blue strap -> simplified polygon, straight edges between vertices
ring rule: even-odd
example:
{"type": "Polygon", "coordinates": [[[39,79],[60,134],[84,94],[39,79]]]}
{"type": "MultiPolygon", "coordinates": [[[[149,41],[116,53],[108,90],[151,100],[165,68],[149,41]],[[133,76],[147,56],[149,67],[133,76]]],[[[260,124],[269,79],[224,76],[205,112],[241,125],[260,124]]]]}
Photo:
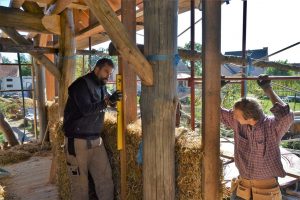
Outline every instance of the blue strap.
{"type": "Polygon", "coordinates": [[[137,161],[138,165],[142,165],[143,161],[143,142],[141,141],[139,145],[137,156],[137,161]]]}
{"type": "Polygon", "coordinates": [[[173,60],[173,64],[176,66],[177,66],[180,60],[180,58],[178,54],[172,55],[164,55],[152,54],[154,55],[149,55],[146,57],[148,61],[167,61],[171,59],[173,60]]]}

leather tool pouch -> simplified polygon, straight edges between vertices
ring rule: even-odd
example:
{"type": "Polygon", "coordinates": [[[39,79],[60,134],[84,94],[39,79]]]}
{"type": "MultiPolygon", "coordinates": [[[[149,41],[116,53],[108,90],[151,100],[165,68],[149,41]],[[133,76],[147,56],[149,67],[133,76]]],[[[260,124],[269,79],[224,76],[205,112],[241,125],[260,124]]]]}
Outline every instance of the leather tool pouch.
{"type": "Polygon", "coordinates": [[[276,187],[269,189],[261,189],[253,187],[252,190],[252,192],[253,200],[281,200],[282,198],[279,186],[276,186],[276,187]]]}
{"type": "Polygon", "coordinates": [[[246,200],[249,200],[251,197],[251,188],[248,188],[243,186],[239,183],[237,187],[237,191],[236,194],[237,196],[242,198],[246,200]]]}

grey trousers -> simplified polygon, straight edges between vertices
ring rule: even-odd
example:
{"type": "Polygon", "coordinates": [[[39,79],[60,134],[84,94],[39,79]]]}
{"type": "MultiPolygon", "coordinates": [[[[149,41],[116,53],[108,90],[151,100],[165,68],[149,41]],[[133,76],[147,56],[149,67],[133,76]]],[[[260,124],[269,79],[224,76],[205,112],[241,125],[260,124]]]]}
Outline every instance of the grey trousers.
{"type": "Polygon", "coordinates": [[[67,137],[65,140],[66,154],[68,169],[69,174],[71,182],[71,192],[72,200],[88,200],[89,196],[88,191],[89,191],[88,184],[88,173],[89,171],[94,181],[96,193],[99,200],[113,200],[113,196],[114,186],[113,184],[111,168],[104,145],[102,140],[100,136],[100,138],[93,140],[88,141],[84,139],[74,139],[74,145],[76,156],[70,155],[67,149],[68,142],[67,137]]]}

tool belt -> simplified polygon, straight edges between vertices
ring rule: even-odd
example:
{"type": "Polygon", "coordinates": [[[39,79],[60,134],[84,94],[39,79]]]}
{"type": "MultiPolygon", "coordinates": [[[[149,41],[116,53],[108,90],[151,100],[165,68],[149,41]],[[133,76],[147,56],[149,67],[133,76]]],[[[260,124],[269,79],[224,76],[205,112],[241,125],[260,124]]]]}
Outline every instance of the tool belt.
{"type": "Polygon", "coordinates": [[[282,200],[282,198],[279,186],[277,181],[275,178],[258,180],[250,180],[239,177],[236,179],[237,178],[232,179],[231,186],[231,192],[235,191],[236,189],[236,194],[237,196],[246,200],[250,200],[251,198],[254,200],[282,200]]]}

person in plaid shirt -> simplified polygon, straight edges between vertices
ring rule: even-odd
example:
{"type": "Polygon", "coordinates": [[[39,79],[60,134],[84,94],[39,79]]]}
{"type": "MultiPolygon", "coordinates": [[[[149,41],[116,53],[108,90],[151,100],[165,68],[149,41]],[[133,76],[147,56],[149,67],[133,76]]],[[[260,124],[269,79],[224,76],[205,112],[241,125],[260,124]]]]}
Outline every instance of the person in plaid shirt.
{"type": "MultiPolygon", "coordinates": [[[[270,110],[274,116],[268,116],[264,114],[261,106],[257,100],[253,98],[242,98],[236,102],[231,110],[221,108],[221,122],[226,126],[234,130],[234,139],[235,143],[234,150],[234,157],[236,166],[240,173],[239,177],[232,182],[232,191],[231,200],[254,199],[252,200],[271,199],[281,199],[281,195],[277,179],[277,177],[285,177],[285,172],[281,160],[279,145],[282,137],[288,130],[292,123],[294,118],[293,114],[290,110],[289,105],[285,104],[272,89],[271,82],[266,75],[260,75],[258,81],[258,85],[262,88],[264,92],[270,99],[273,105],[270,110]]],[[[222,87],[227,83],[222,81],[222,87]]]]}

